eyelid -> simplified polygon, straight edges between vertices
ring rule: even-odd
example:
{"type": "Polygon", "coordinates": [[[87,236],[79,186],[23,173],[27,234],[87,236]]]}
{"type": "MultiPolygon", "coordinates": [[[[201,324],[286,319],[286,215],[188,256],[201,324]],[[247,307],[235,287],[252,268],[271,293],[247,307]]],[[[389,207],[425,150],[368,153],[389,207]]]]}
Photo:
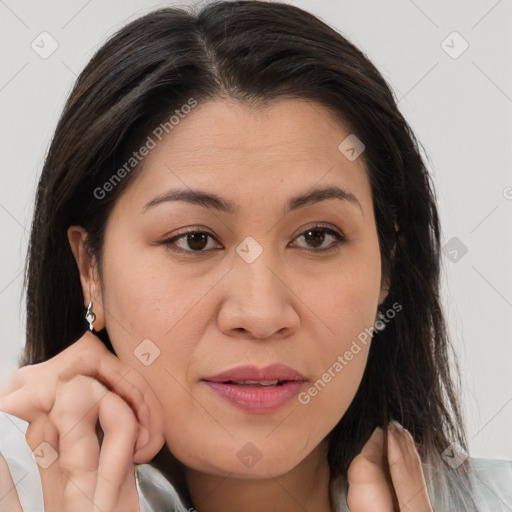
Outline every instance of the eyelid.
{"type": "Polygon", "coordinates": [[[298,232],[293,238],[294,239],[308,231],[318,229],[323,229],[329,232],[329,230],[344,239],[346,239],[346,237],[341,229],[334,225],[329,223],[316,222],[310,225],[306,225],[306,227],[301,227],[298,232]]]}
{"type": "MultiPolygon", "coordinates": [[[[348,242],[348,239],[340,229],[330,224],[324,224],[316,222],[309,226],[304,227],[292,238],[292,242],[307,232],[315,230],[323,230],[335,238],[337,240],[328,246],[320,249],[315,249],[304,247],[297,248],[313,253],[319,253],[326,252],[337,249],[340,244],[348,242]]],[[[222,245],[210,231],[210,230],[202,226],[191,226],[193,227],[183,228],[176,233],[171,237],[165,239],[160,243],[171,247],[173,243],[189,234],[203,233],[212,238],[217,244],[222,245]]],[[[170,250],[180,253],[184,253],[190,255],[196,255],[207,254],[212,251],[217,249],[213,249],[197,251],[187,250],[174,246],[170,250]]]]}

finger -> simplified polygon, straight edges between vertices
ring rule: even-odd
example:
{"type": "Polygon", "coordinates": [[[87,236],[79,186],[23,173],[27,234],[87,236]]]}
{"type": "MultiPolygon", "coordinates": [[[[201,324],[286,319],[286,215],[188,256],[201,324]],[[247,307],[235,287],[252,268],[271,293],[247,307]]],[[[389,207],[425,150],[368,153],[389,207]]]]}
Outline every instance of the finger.
{"type": "Polygon", "coordinates": [[[129,511],[128,504],[138,504],[134,476],[134,449],[138,434],[138,424],[134,413],[121,398],[111,393],[100,402],[99,417],[101,427],[104,433],[104,437],[100,457],[97,482],[94,501],[99,510],[106,511],[121,509],[129,511]],[[128,479],[133,484],[127,487],[133,491],[130,496],[122,492],[128,479]],[[126,507],[121,506],[120,500],[127,504],[126,507]]]}
{"type": "MultiPolygon", "coordinates": [[[[30,423],[34,422],[42,415],[46,416],[50,414],[53,408],[55,401],[57,382],[54,377],[48,378],[48,373],[40,374],[40,379],[34,374],[32,375],[33,385],[27,384],[2,399],[2,411],[20,418],[30,423]]],[[[141,427],[137,442],[135,459],[137,463],[144,463],[152,459],[161,448],[165,442],[163,434],[163,416],[160,405],[155,398],[151,416],[149,414],[149,408],[147,400],[152,402],[151,398],[146,399],[143,393],[127,379],[121,378],[122,385],[113,386],[116,393],[123,391],[123,399],[127,396],[136,397],[130,401],[133,407],[136,400],[140,404],[136,406],[140,411],[146,410],[145,414],[139,415],[146,418],[145,424],[137,417],[141,427]]],[[[68,374],[62,384],[69,382],[71,373],[68,374]]],[[[87,368],[83,368],[81,375],[94,372],[86,372],[87,368]]]]}
{"type": "Polygon", "coordinates": [[[48,443],[56,452],[59,445],[59,438],[57,429],[47,415],[40,414],[37,419],[28,425],[25,434],[26,441],[32,452],[33,452],[43,443],[48,443]]]}
{"type": "Polygon", "coordinates": [[[386,480],[383,464],[383,447],[384,431],[378,426],[374,431],[358,456],[356,456],[349,467],[347,474],[350,484],[347,496],[347,503],[352,512],[388,512],[393,510],[393,496],[386,480]]]}
{"type": "Polygon", "coordinates": [[[76,347],[69,347],[56,357],[62,356],[66,358],[66,370],[60,373],[60,379],[65,380],[70,378],[79,373],[95,378],[124,399],[133,409],[142,428],[140,437],[137,444],[138,459],[150,460],[159,450],[163,445],[163,413],[161,405],[147,382],[141,374],[123,362],[109,351],[97,336],[88,331],[76,342],[76,347]]]}
{"type": "Polygon", "coordinates": [[[10,370],[9,374],[2,383],[2,386],[0,390],[0,398],[15,391],[21,387],[24,383],[24,379],[27,368],[27,366],[20,368],[15,368],[10,370]]]}
{"type": "Polygon", "coordinates": [[[17,376],[9,388],[9,394],[0,398],[0,408],[6,412],[30,422],[34,421],[42,411],[49,415],[54,403],[57,380],[66,382],[80,374],[94,378],[121,396],[133,409],[142,428],[137,443],[136,458],[138,463],[147,462],[160,450],[164,443],[163,430],[163,413],[160,403],[143,377],[138,372],[121,361],[107,349],[98,337],[88,331],[72,345],[49,360],[35,365],[29,365],[19,370],[17,376]]]}
{"type": "Polygon", "coordinates": [[[56,403],[50,415],[59,432],[61,455],[61,464],[72,472],[76,470],[94,471],[98,468],[100,448],[96,428],[101,402],[112,394],[108,389],[95,379],[83,375],[79,375],[67,382],[59,384],[56,399],[56,403]]]}
{"type": "Polygon", "coordinates": [[[122,362],[106,348],[99,338],[87,330],[82,337],[70,346],[49,360],[33,365],[28,365],[19,369],[10,383],[3,391],[0,403],[5,411],[29,421],[35,418],[39,411],[49,413],[53,404],[54,391],[55,385],[52,384],[56,376],[60,381],[66,382],[80,374],[95,378],[110,389],[115,389],[134,409],[140,422],[144,425],[149,426],[149,406],[144,397],[150,388],[141,375],[122,362]],[[45,391],[43,395],[39,390],[45,391]]]}
{"type": "Polygon", "coordinates": [[[393,486],[397,497],[401,512],[430,512],[433,510],[428,496],[426,484],[420,457],[411,434],[396,422],[391,422],[389,431],[390,433],[388,445],[388,458],[393,486]]]}
{"type": "Polygon", "coordinates": [[[73,510],[89,512],[92,508],[96,483],[100,449],[96,429],[100,404],[111,392],[95,379],[80,375],[65,383],[60,383],[57,391],[55,405],[49,416],[59,431],[59,460],[64,490],[64,502],[68,505],[73,504],[73,510]]]}
{"type": "Polygon", "coordinates": [[[36,462],[41,480],[44,503],[44,510],[48,512],[57,512],[61,510],[62,502],[63,498],[62,477],[59,466],[59,455],[58,451],[59,443],[59,438],[57,429],[50,419],[45,415],[41,414],[36,420],[27,427],[26,434],[27,443],[32,451],[32,457],[36,462]]]}
{"type": "Polygon", "coordinates": [[[78,374],[82,374],[95,378],[112,390],[114,389],[121,396],[133,407],[139,420],[143,423],[147,423],[149,416],[149,409],[147,404],[144,400],[144,391],[149,387],[143,378],[135,372],[107,349],[98,337],[87,330],[82,337],[73,344],[55,357],[55,364],[62,365],[61,360],[65,361],[64,369],[59,372],[59,380],[66,381],[78,374]]]}
{"type": "MultiPolygon", "coordinates": [[[[33,385],[26,384],[12,392],[2,397],[0,403],[0,409],[7,413],[18,417],[30,423],[34,422],[41,414],[48,415],[52,408],[54,403],[55,393],[55,378],[51,376],[39,374],[42,378],[34,378],[33,385]]],[[[37,377],[34,373],[32,377],[37,377]]]]}

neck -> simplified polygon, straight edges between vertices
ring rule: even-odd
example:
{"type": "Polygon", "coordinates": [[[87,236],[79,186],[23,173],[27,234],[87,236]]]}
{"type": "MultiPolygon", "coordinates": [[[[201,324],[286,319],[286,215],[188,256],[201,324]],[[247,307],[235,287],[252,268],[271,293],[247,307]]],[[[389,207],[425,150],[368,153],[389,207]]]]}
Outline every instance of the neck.
{"type": "Polygon", "coordinates": [[[311,510],[318,512],[332,512],[332,506],[330,498],[330,472],[328,464],[325,445],[321,444],[299,464],[283,475],[266,479],[249,480],[225,477],[202,473],[190,468],[185,468],[185,476],[191,499],[196,509],[201,512],[260,512],[271,510],[278,512],[285,512],[311,510]]]}

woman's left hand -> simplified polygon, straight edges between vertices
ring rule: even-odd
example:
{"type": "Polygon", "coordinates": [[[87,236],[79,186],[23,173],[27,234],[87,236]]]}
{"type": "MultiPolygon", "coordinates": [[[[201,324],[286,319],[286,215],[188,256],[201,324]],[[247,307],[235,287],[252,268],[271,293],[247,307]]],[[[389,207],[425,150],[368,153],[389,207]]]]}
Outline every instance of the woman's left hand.
{"type": "Polygon", "coordinates": [[[425,478],[421,464],[421,460],[410,433],[397,423],[392,423],[389,428],[388,457],[391,476],[391,483],[386,477],[383,465],[383,444],[384,432],[380,427],[376,428],[372,435],[363,448],[360,454],[355,457],[348,469],[348,477],[350,484],[347,496],[347,502],[351,512],[395,512],[393,493],[396,495],[400,512],[434,512],[428,495],[425,478]]]}

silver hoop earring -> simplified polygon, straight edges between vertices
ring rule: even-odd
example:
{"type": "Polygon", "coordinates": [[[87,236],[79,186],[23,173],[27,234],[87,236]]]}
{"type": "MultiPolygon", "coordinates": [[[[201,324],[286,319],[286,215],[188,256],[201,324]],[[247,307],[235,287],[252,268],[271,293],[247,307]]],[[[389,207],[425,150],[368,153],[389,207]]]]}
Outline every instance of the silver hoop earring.
{"type": "Polygon", "coordinates": [[[89,328],[91,332],[94,332],[94,328],[93,324],[94,320],[95,322],[96,316],[92,309],[92,301],[90,301],[85,316],[85,318],[89,324],[89,328]]]}

